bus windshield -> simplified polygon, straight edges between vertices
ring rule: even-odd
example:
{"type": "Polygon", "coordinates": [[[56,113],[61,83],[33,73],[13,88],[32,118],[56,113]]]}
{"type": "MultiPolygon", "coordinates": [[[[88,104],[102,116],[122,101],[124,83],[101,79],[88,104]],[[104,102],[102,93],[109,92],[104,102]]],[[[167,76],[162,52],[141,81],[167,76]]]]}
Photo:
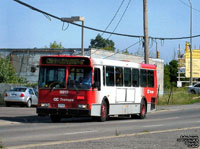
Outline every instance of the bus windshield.
{"type": "Polygon", "coordinates": [[[66,76],[66,67],[40,67],[39,82],[39,88],[66,88],[66,82],[65,84],[66,76]]]}
{"type": "Polygon", "coordinates": [[[91,88],[92,80],[92,68],[88,67],[70,67],[69,70],[69,75],[67,83],[67,89],[74,90],[86,90],[91,88]]]}

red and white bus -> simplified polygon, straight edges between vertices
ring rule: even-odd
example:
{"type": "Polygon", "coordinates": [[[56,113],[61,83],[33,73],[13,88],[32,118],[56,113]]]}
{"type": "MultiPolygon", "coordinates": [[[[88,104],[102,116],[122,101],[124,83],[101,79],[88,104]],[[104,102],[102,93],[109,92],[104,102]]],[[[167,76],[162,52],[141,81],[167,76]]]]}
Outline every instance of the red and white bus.
{"type": "Polygon", "coordinates": [[[59,122],[63,117],[84,116],[91,116],[97,118],[101,121],[107,120],[111,116],[122,115],[133,116],[138,115],[141,119],[145,118],[147,112],[155,110],[157,101],[157,74],[155,65],[133,63],[133,62],[122,61],[103,59],[99,59],[80,56],[57,55],[55,56],[42,56],[40,59],[40,67],[38,87],[39,87],[39,91],[37,112],[39,116],[50,116],[52,122],[59,122]]]}

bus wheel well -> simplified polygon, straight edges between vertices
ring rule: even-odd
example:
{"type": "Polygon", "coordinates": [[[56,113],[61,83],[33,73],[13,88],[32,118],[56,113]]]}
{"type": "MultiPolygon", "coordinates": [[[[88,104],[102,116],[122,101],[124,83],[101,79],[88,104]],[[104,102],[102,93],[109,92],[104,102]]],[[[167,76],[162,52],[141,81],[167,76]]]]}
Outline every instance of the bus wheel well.
{"type": "Polygon", "coordinates": [[[109,114],[109,102],[107,98],[108,97],[104,97],[102,101],[102,102],[105,101],[107,106],[108,112],[108,116],[109,114]]]}

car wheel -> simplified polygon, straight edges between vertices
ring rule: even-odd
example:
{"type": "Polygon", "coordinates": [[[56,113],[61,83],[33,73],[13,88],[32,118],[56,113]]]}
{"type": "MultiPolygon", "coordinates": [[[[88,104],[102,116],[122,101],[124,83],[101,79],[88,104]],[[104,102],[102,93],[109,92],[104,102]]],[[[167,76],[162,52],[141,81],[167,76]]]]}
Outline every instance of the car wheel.
{"type": "Polygon", "coordinates": [[[195,94],[197,93],[193,90],[191,90],[192,95],[193,94],[195,94]]]}
{"type": "Polygon", "coordinates": [[[29,109],[32,105],[32,102],[30,98],[27,102],[27,106],[29,109]]]}

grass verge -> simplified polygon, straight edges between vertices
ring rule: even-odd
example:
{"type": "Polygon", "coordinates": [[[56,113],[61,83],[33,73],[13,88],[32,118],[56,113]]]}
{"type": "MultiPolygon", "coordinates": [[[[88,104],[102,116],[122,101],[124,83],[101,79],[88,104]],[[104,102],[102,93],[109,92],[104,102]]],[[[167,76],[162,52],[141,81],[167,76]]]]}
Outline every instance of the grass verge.
{"type": "Polygon", "coordinates": [[[200,102],[200,95],[196,94],[192,94],[187,92],[187,88],[174,88],[173,87],[172,92],[170,90],[165,89],[165,93],[164,95],[159,97],[158,101],[158,105],[178,105],[187,104],[191,104],[195,103],[200,102]],[[171,92],[171,96],[170,93],[171,92]]]}

